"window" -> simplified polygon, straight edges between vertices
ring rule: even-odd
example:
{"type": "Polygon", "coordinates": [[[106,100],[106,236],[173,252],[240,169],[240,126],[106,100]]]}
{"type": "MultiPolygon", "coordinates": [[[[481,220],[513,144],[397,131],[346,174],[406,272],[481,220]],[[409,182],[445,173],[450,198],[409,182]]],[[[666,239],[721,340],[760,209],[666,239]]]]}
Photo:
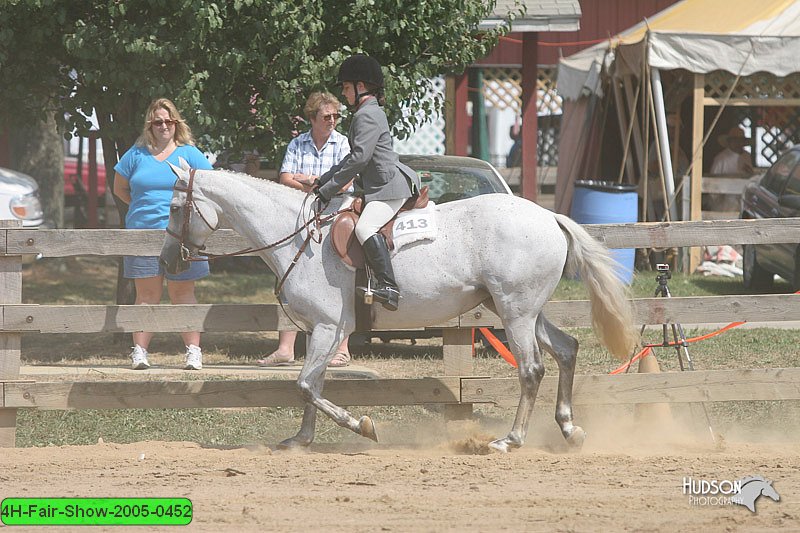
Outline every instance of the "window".
{"type": "MultiPolygon", "coordinates": [[[[763,179],[762,184],[765,188],[776,195],[780,195],[783,191],[784,186],[793,170],[796,170],[797,164],[800,160],[800,150],[792,150],[781,157],[770,169],[763,179]]],[[[800,190],[800,182],[794,186],[800,190]]]]}
{"type": "Polygon", "coordinates": [[[800,195],[800,164],[795,166],[788,179],[784,193],[786,195],[800,195]]]}

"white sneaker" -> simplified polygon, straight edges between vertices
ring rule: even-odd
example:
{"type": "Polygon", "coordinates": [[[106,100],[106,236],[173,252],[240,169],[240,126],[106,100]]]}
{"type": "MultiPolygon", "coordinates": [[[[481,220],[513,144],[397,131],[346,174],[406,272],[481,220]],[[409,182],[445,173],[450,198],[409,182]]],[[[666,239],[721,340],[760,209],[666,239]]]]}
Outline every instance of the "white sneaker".
{"type": "Polygon", "coordinates": [[[147,369],[150,367],[149,363],[147,359],[148,352],[138,344],[134,346],[130,355],[132,361],[131,368],[135,370],[142,370],[147,369]]]}
{"type": "Polygon", "coordinates": [[[202,370],[202,352],[200,347],[195,345],[187,345],[186,348],[186,360],[185,364],[184,369],[189,370],[202,370]]]}

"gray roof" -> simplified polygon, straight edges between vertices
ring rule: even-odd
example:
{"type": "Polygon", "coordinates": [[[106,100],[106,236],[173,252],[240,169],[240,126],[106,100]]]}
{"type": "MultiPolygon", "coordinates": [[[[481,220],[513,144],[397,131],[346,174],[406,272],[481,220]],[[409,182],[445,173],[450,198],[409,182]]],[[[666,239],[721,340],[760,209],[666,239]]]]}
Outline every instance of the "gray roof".
{"type": "MultiPolygon", "coordinates": [[[[512,24],[512,31],[519,32],[575,31],[579,30],[580,26],[581,8],[578,0],[520,0],[520,3],[526,7],[526,13],[521,18],[517,18],[512,24]]],[[[479,26],[484,29],[488,29],[497,25],[516,7],[514,0],[497,0],[494,11],[492,16],[484,20],[479,26]]]]}

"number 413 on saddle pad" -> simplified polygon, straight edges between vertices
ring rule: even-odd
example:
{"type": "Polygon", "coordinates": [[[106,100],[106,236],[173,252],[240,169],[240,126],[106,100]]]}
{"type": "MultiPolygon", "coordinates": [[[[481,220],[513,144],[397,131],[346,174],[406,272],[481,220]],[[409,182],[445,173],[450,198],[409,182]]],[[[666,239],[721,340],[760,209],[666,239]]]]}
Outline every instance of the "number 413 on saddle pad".
{"type": "Polygon", "coordinates": [[[406,245],[421,240],[428,240],[433,241],[436,237],[438,230],[436,216],[436,205],[431,201],[424,209],[416,209],[402,212],[395,220],[393,227],[393,236],[396,252],[406,245]]]}

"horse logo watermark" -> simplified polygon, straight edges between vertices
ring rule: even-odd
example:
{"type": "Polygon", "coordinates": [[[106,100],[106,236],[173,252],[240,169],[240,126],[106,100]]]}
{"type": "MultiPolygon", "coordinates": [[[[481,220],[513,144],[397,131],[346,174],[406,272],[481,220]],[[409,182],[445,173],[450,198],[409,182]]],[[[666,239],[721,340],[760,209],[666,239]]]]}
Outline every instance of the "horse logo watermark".
{"type": "Polygon", "coordinates": [[[780,497],[770,481],[760,476],[750,476],[739,480],[740,488],[739,494],[731,497],[731,502],[735,504],[742,505],[748,508],[751,512],[756,513],[755,503],[758,498],[763,495],[768,497],[775,501],[779,501],[780,497]]]}
{"type": "Polygon", "coordinates": [[[741,505],[747,507],[751,512],[756,513],[756,501],[761,495],[766,496],[775,501],[779,501],[780,497],[770,481],[761,476],[748,476],[738,480],[696,479],[684,477],[682,485],[684,495],[688,495],[690,505],[704,506],[741,505]]]}

